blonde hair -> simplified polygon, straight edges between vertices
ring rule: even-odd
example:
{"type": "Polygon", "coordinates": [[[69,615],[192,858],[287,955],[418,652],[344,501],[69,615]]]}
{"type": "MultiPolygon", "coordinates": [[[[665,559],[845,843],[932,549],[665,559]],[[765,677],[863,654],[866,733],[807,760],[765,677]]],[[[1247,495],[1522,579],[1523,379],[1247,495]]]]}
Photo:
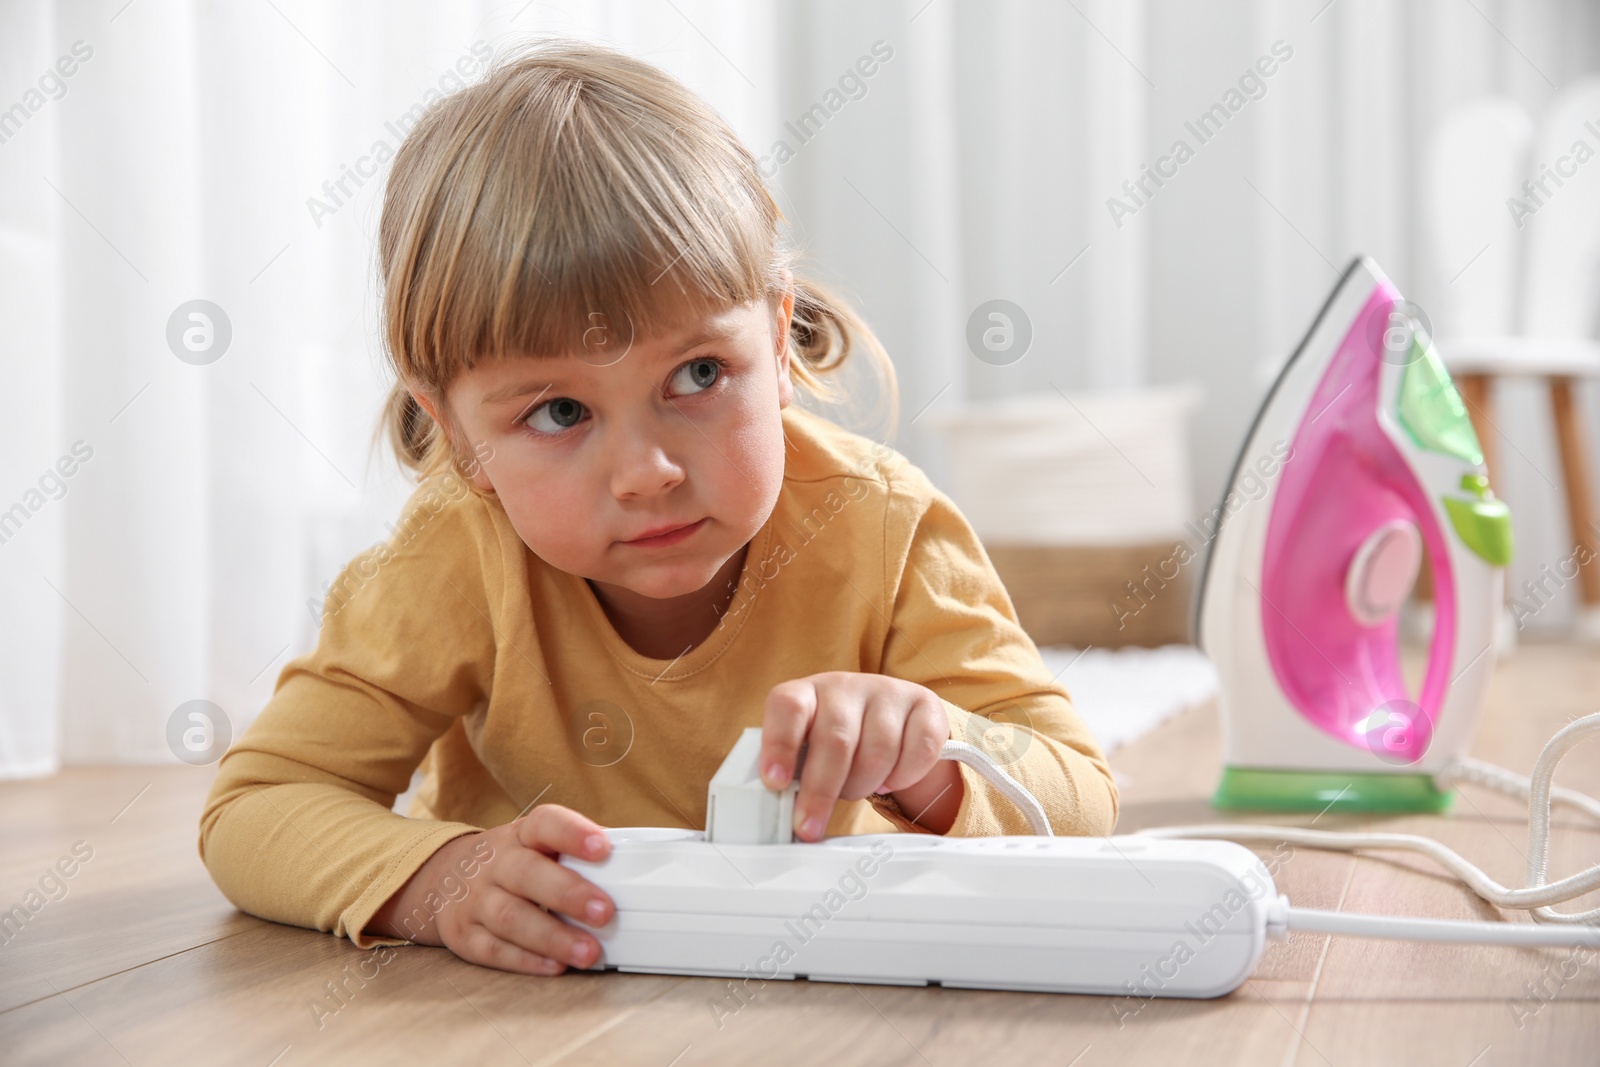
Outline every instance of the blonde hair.
{"type": "Polygon", "coordinates": [[[877,366],[891,420],[898,399],[892,364],[870,327],[826,288],[792,272],[797,254],[779,239],[780,210],[764,184],[755,159],[716,112],[675,78],[635,57],[584,41],[546,39],[500,56],[481,82],[443,98],[424,114],[395,155],[383,202],[379,239],[386,351],[397,377],[380,424],[403,465],[426,477],[466,458],[451,453],[459,434],[443,434],[409,391],[418,390],[448,419],[445,391],[460,372],[490,358],[554,356],[590,348],[596,326],[641,339],[686,323],[697,312],[716,311],[794,290],[789,372],[797,388],[826,402],[838,399],[834,383],[823,380],[860,346],[877,366]]]}

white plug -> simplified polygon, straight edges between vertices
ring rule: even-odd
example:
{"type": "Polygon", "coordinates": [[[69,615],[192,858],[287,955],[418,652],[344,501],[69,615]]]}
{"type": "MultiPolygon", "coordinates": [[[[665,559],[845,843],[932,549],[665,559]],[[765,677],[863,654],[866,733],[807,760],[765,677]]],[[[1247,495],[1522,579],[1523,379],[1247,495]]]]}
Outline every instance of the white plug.
{"type": "Polygon", "coordinates": [[[793,818],[794,799],[798,789],[798,773],[783,790],[772,790],[761,781],[758,765],[762,740],[762,728],[746,728],[711,780],[708,791],[706,839],[714,844],[788,844],[794,841],[793,818]]]}

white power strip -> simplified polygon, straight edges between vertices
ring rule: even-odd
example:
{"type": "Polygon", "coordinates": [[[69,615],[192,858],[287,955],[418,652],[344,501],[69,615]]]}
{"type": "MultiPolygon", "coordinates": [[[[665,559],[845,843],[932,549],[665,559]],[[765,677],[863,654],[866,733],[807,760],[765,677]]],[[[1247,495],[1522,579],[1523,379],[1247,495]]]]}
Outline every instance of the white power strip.
{"type": "Polygon", "coordinates": [[[1170,841],[1141,837],[1081,838],[1019,836],[960,839],[918,834],[845,835],[810,844],[712,844],[700,831],[666,828],[610,829],[613,850],[597,864],[563,854],[560,861],[606,892],[617,906],[612,922],[592,930],[603,950],[593,969],[763,979],[794,979],[1098,994],[1205,998],[1227,994],[1249,977],[1269,938],[1285,937],[1287,909],[1261,859],[1241,845],[1222,841],[1170,841]]]}
{"type": "Polygon", "coordinates": [[[1600,713],[1570,723],[1547,744],[1530,779],[1468,760],[1448,773],[1525,797],[1530,805],[1529,886],[1509,890],[1436,841],[1404,834],[1326,832],[1289,827],[1234,824],[1166,828],[1120,837],[1054,837],[1039,801],[979,748],[949,740],[942,755],[971,767],[1022,809],[1038,836],[958,838],[915,833],[842,836],[805,844],[792,841],[793,782],[782,794],[766,789],[756,772],[761,730],[746,729],[708,789],[708,834],[680,828],[611,828],[612,851],[597,864],[563,854],[559,860],[608,894],[617,907],[611,923],[592,930],[603,950],[591,969],[767,980],[807,977],[812,980],[1149,997],[1209,998],[1228,994],[1249,978],[1269,939],[1284,940],[1292,929],[1352,936],[1473,944],[1600,947],[1600,910],[1558,914],[1550,906],[1600,888],[1600,864],[1549,884],[1545,877],[1551,804],[1556,801],[1600,818],[1600,801],[1552,784],[1555,763],[1581,738],[1600,733],[1600,713]],[[1543,924],[1437,920],[1318,911],[1291,907],[1256,854],[1224,837],[1344,849],[1402,849],[1425,853],[1497,907],[1526,908],[1543,924]]]}

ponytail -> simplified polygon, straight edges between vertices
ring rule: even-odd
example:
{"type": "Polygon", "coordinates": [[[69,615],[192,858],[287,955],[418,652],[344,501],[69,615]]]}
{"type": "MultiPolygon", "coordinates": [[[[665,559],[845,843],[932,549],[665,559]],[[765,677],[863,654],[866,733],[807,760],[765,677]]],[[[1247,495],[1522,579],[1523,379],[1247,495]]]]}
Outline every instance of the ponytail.
{"type": "Polygon", "coordinates": [[[898,384],[892,361],[871,327],[843,300],[821,283],[796,276],[793,283],[795,296],[790,331],[791,350],[790,371],[796,385],[824,402],[837,403],[841,398],[836,382],[825,380],[823,376],[832,376],[855,350],[861,349],[873,365],[878,385],[875,418],[885,418],[885,436],[893,436],[898,409],[898,384]]]}
{"type": "Polygon", "coordinates": [[[400,464],[424,477],[448,462],[449,447],[437,425],[402,382],[397,382],[391,389],[379,421],[379,432],[385,435],[400,464]]]}

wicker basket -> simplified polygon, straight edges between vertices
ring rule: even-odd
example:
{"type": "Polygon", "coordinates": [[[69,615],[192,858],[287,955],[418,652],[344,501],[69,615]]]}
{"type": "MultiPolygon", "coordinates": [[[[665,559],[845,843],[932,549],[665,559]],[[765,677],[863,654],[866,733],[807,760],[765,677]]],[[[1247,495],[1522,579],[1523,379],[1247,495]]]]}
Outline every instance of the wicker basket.
{"type": "Polygon", "coordinates": [[[958,409],[930,419],[946,436],[951,495],[981,537],[1030,635],[1041,645],[1150,646],[1191,641],[1189,615],[1200,546],[1187,528],[1193,498],[1186,424],[1201,395],[1193,386],[1120,392],[1053,393],[958,409]]]}

